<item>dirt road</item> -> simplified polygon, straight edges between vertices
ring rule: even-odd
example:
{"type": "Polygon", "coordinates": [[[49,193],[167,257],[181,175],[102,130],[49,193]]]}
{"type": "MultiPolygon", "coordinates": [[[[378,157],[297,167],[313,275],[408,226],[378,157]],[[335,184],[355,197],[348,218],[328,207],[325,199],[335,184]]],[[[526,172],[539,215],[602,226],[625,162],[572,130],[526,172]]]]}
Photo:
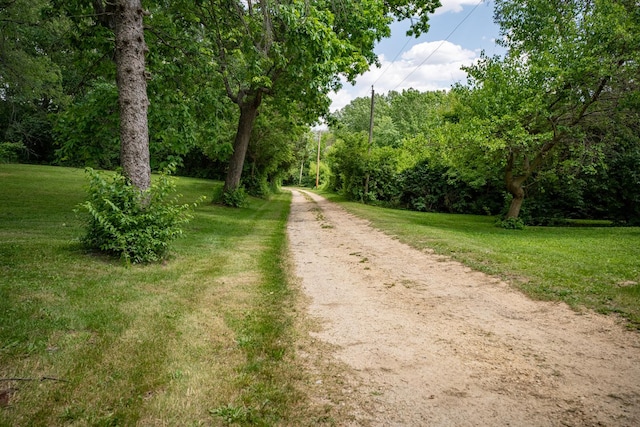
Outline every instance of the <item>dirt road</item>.
{"type": "Polygon", "coordinates": [[[311,361],[332,360],[340,367],[326,380],[319,379],[311,391],[327,402],[344,407],[339,419],[331,419],[336,425],[403,426],[640,426],[640,334],[626,330],[613,318],[588,312],[576,313],[562,304],[533,301],[498,280],[436,255],[415,250],[372,228],[368,224],[316,195],[294,190],[289,226],[291,251],[302,288],[309,298],[308,312],[321,326],[311,335],[318,345],[311,345],[301,353],[311,361]],[[339,399],[333,399],[331,393],[341,394],[339,399]]]}

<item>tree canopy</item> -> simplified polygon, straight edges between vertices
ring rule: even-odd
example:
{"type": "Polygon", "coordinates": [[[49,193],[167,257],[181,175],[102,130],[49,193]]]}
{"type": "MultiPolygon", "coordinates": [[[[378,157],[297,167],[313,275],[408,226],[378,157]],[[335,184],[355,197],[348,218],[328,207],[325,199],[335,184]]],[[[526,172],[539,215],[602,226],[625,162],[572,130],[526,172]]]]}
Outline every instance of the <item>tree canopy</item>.
{"type": "Polygon", "coordinates": [[[357,199],[406,204],[413,208],[466,212],[496,212],[505,190],[508,203],[504,213],[507,218],[519,218],[526,194],[531,200],[526,215],[613,217],[629,222],[638,215],[632,201],[637,199],[637,174],[628,172],[620,182],[613,179],[613,169],[625,164],[624,170],[638,170],[639,122],[640,31],[639,10],[634,2],[607,0],[561,2],[505,0],[496,2],[495,19],[500,26],[507,53],[502,57],[481,56],[480,60],[464,69],[468,72],[468,84],[455,86],[448,94],[406,92],[377,97],[375,114],[374,147],[393,147],[382,157],[369,156],[363,146],[362,133],[367,127],[368,101],[364,98],[357,99],[336,114],[336,123],[332,128],[340,142],[329,152],[334,177],[329,185],[357,199]],[[383,190],[365,195],[365,177],[369,170],[376,180],[394,181],[383,190]],[[435,202],[438,191],[444,198],[447,202],[435,202]],[[396,174],[389,178],[388,168],[396,167],[396,174]],[[592,188],[598,188],[600,197],[593,197],[592,188]]]}
{"type": "MultiPolygon", "coordinates": [[[[447,91],[423,93],[412,89],[376,95],[372,145],[368,144],[370,98],[359,98],[329,117],[329,93],[377,63],[374,45],[388,34],[392,20],[411,18],[410,36],[428,32],[429,15],[440,3],[433,0],[364,1],[252,0],[148,0],[135,4],[142,17],[139,34],[143,63],[134,74],[148,99],[133,109],[147,119],[149,159],[142,162],[157,170],[176,162],[180,173],[225,179],[225,189],[232,192],[243,186],[252,194],[260,195],[281,180],[300,181],[301,172],[320,166],[325,184],[355,199],[452,212],[501,213],[511,218],[551,215],[608,217],[632,223],[637,213],[640,121],[640,10],[633,0],[496,0],[494,20],[500,26],[505,55],[500,57],[483,56],[466,69],[468,81],[447,91]],[[325,150],[320,165],[316,165],[317,139],[308,128],[324,115],[330,123],[330,133],[320,139],[325,150]]],[[[129,65],[119,69],[115,29],[116,5],[129,2],[37,0],[0,1],[0,159],[113,169],[124,162],[122,130],[126,127],[118,100],[129,65]]]]}
{"type": "Polygon", "coordinates": [[[572,152],[569,162],[589,160],[580,166],[591,167],[610,140],[611,133],[618,133],[620,127],[634,125],[626,119],[635,111],[629,108],[629,94],[637,93],[640,70],[640,13],[635,2],[607,0],[555,2],[541,1],[497,1],[495,16],[504,37],[501,42],[509,49],[505,58],[484,58],[477,64],[467,68],[470,90],[460,90],[464,100],[461,114],[469,117],[469,131],[466,136],[474,147],[482,149],[486,153],[496,153],[503,163],[506,188],[513,198],[507,217],[517,218],[525,195],[524,184],[543,168],[553,166],[554,152],[565,150],[572,152]]]}
{"type": "Polygon", "coordinates": [[[327,112],[329,104],[328,92],[339,88],[341,75],[352,81],[376,61],[374,43],[388,35],[393,16],[403,17],[407,14],[420,10],[422,14],[412,27],[417,34],[427,30],[428,15],[440,2],[425,0],[417,2],[400,1],[392,2],[343,0],[339,2],[329,2],[249,0],[197,2],[192,12],[196,22],[203,28],[201,46],[201,51],[210,55],[222,79],[227,96],[239,107],[238,125],[225,183],[225,191],[233,191],[239,187],[252,128],[264,98],[268,96],[282,113],[298,115],[309,124],[327,112]]]}

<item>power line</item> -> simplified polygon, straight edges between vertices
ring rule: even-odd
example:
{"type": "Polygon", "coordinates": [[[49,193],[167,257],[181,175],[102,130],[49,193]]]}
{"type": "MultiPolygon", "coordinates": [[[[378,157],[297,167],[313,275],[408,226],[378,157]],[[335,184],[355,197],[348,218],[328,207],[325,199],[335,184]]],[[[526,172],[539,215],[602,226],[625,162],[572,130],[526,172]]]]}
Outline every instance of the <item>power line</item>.
{"type": "Polygon", "coordinates": [[[395,56],[383,71],[379,77],[373,82],[373,85],[375,85],[391,66],[402,53],[411,40],[411,38],[407,37],[407,41],[405,43],[395,56]]]}
{"type": "MultiPolygon", "coordinates": [[[[394,91],[422,66],[428,60],[441,48],[443,44],[449,40],[449,39],[461,25],[465,22],[484,0],[480,0],[473,8],[453,29],[447,36],[444,40],[442,40],[438,46],[419,64],[399,83],[391,90],[394,91]]],[[[378,81],[380,77],[376,81],[378,81]]]]}

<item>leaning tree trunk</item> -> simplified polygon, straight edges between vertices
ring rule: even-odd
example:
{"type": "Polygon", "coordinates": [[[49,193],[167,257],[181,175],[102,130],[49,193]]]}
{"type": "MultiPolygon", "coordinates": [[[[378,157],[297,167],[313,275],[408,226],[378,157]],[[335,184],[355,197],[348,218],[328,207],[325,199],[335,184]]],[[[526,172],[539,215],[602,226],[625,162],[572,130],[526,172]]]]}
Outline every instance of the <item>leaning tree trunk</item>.
{"type": "Polygon", "coordinates": [[[507,188],[509,192],[512,196],[512,199],[507,213],[506,218],[518,218],[522,205],[524,200],[525,194],[523,187],[523,180],[516,178],[507,183],[507,188]]]}
{"type": "Polygon", "coordinates": [[[125,175],[129,178],[132,184],[142,190],[149,188],[151,181],[147,111],[149,103],[147,95],[147,76],[145,68],[145,54],[148,50],[144,40],[143,19],[144,11],[140,0],[118,0],[115,15],[115,32],[117,79],[119,95],[120,118],[121,162],[125,175]]]}
{"type": "Polygon", "coordinates": [[[506,218],[518,218],[525,197],[524,184],[542,165],[546,156],[555,146],[560,140],[561,136],[555,133],[553,138],[542,145],[531,161],[529,155],[524,155],[519,175],[514,174],[516,169],[515,165],[517,153],[514,151],[510,151],[507,158],[507,162],[505,170],[505,182],[507,191],[513,196],[506,218]]]}
{"type": "Polygon", "coordinates": [[[507,164],[505,170],[505,182],[507,191],[512,195],[512,199],[506,218],[518,218],[525,196],[523,185],[531,173],[531,166],[529,162],[525,157],[524,167],[525,171],[522,175],[514,175],[515,159],[516,155],[514,152],[510,152],[507,160],[507,164]]]}
{"type": "Polygon", "coordinates": [[[228,169],[224,187],[224,192],[233,191],[239,188],[245,159],[250,140],[251,133],[256,119],[261,101],[260,95],[257,95],[254,99],[248,102],[244,102],[240,104],[240,116],[237,131],[234,142],[233,153],[228,165],[228,169]]]}

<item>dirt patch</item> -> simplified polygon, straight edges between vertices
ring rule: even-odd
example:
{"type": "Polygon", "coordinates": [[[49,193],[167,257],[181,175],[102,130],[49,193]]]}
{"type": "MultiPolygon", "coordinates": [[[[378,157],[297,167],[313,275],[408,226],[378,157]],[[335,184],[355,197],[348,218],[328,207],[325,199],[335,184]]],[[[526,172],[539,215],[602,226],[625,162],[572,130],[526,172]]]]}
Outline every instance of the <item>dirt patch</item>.
{"type": "Polygon", "coordinates": [[[627,330],[613,318],[589,312],[576,312],[562,304],[533,301],[501,281],[434,254],[415,250],[370,227],[367,223],[318,196],[294,190],[289,226],[290,246],[297,276],[309,300],[308,312],[319,324],[305,345],[298,348],[299,357],[308,361],[309,369],[317,371],[317,381],[309,392],[318,403],[326,405],[326,419],[315,420],[337,425],[394,426],[564,425],[577,426],[640,426],[640,334],[627,330]],[[323,373],[323,366],[332,368],[330,373],[323,373]]]}

